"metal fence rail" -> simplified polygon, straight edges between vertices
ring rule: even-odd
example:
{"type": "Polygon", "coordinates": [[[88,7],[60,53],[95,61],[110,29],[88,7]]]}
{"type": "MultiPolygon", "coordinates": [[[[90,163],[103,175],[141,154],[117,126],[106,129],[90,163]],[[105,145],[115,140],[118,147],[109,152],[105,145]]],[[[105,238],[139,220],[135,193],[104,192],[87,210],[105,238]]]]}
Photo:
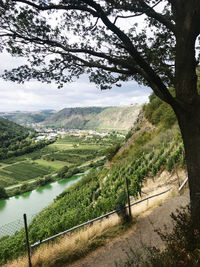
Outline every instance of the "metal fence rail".
{"type": "Polygon", "coordinates": [[[183,187],[184,187],[188,180],[188,176],[187,176],[181,185],[178,190],[181,191],[183,187]]]}
{"type": "MultiPolygon", "coordinates": [[[[50,237],[46,239],[42,240],[40,240],[29,246],[32,248],[36,247],[44,243],[54,239],[64,234],[66,234],[84,226],[91,224],[96,221],[100,220],[104,218],[106,218],[115,213],[119,212],[121,210],[114,210],[110,212],[98,217],[86,222],[76,226],[64,231],[50,237]]],[[[129,206],[133,206],[145,201],[158,196],[166,193],[170,191],[172,189],[170,188],[160,193],[155,194],[137,201],[130,204],[131,205],[129,206]]],[[[126,208],[130,207],[127,205],[124,207],[126,208]]]]}

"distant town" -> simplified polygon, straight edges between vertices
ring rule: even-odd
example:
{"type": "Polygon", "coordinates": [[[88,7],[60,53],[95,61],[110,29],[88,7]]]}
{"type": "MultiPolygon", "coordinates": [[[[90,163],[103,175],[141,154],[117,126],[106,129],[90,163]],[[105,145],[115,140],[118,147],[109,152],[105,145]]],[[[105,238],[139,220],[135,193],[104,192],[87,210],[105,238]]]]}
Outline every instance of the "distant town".
{"type": "MultiPolygon", "coordinates": [[[[103,138],[104,137],[110,134],[109,132],[98,132],[93,130],[89,130],[71,129],[56,129],[45,127],[46,128],[40,127],[36,127],[35,130],[38,134],[40,134],[36,139],[36,141],[45,140],[50,140],[56,138],[54,137],[62,136],[68,134],[79,137],[85,136],[87,138],[91,138],[94,136],[92,135],[97,135],[103,138]]],[[[119,137],[125,138],[125,135],[119,134],[116,135],[119,137]]]]}

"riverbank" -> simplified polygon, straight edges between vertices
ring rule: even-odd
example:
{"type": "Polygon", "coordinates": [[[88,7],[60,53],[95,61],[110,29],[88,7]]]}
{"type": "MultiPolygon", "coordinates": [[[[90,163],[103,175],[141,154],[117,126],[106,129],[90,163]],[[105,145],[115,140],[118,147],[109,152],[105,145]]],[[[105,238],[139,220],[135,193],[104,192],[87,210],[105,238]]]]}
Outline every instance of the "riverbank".
{"type": "Polygon", "coordinates": [[[79,176],[87,173],[91,168],[95,168],[99,167],[103,165],[105,161],[105,157],[101,157],[97,159],[91,162],[91,161],[84,164],[76,168],[72,169],[70,173],[72,175],[60,175],[59,172],[52,175],[48,175],[42,178],[36,179],[32,179],[34,180],[23,182],[25,183],[18,184],[8,187],[5,188],[8,197],[3,199],[7,199],[11,197],[18,196],[24,193],[30,192],[36,189],[54,182],[59,181],[64,179],[62,178],[70,178],[79,176]]]}
{"type": "Polygon", "coordinates": [[[11,197],[8,199],[0,201],[0,232],[1,236],[5,235],[9,235],[21,229],[21,225],[23,228],[23,214],[26,213],[28,218],[33,217],[43,209],[52,203],[55,198],[72,185],[80,180],[85,175],[77,175],[70,178],[64,179],[39,187],[33,191],[24,193],[17,196],[11,197]]]}

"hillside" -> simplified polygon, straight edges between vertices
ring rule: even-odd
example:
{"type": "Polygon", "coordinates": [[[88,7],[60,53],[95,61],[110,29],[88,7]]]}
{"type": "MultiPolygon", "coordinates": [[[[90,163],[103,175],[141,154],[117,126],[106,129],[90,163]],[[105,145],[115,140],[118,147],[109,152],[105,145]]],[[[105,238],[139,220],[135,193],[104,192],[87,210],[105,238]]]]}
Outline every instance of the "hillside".
{"type": "Polygon", "coordinates": [[[79,108],[81,107],[75,108],[66,108],[48,117],[44,120],[42,124],[45,125],[63,127],[69,129],[77,128],[78,129],[82,129],[105,130],[129,130],[133,124],[141,108],[138,104],[134,106],[108,107],[89,107],[79,108]]]}
{"type": "Polygon", "coordinates": [[[28,136],[30,130],[19,125],[6,119],[0,117],[0,146],[2,150],[3,146],[5,148],[9,146],[11,144],[13,144],[18,141],[22,140],[28,136]]]}
{"type": "Polygon", "coordinates": [[[104,110],[104,108],[100,107],[87,107],[83,108],[78,107],[74,108],[65,108],[46,118],[46,119],[43,123],[43,125],[62,127],[70,129],[77,128],[77,129],[81,129],[85,128],[86,125],[88,121],[89,121],[104,110]]]}
{"type": "MultiPolygon", "coordinates": [[[[35,131],[16,124],[16,123],[0,117],[0,187],[6,187],[15,184],[24,180],[33,178],[35,175],[34,171],[33,164],[27,161],[25,163],[25,159],[23,156],[32,152],[39,150],[55,140],[42,140],[36,143],[36,135],[35,131]]],[[[38,176],[44,174],[45,167],[38,169],[38,176]]],[[[45,170],[45,174],[49,174],[49,170],[45,170]]]]}
{"type": "Polygon", "coordinates": [[[136,119],[138,114],[141,109],[141,105],[135,105],[133,106],[105,107],[87,107],[65,108],[57,112],[50,110],[34,112],[16,112],[0,113],[0,117],[1,116],[12,121],[21,125],[34,127],[36,125],[40,126],[44,126],[56,128],[75,129],[87,129],[103,131],[117,130],[128,131],[131,127],[136,119]]]}
{"type": "Polygon", "coordinates": [[[1,116],[20,125],[28,126],[33,123],[39,123],[45,120],[45,118],[51,115],[54,111],[52,110],[43,110],[45,111],[29,112],[23,112],[19,111],[13,112],[1,112],[0,115],[1,116]]]}
{"type": "MultiPolygon", "coordinates": [[[[125,142],[121,144],[121,148],[115,145],[107,151],[107,155],[111,161],[103,167],[91,172],[80,181],[69,189],[65,191],[47,208],[38,215],[29,226],[29,232],[30,242],[33,243],[41,239],[44,239],[50,236],[101,215],[117,208],[123,207],[127,200],[125,188],[125,176],[129,181],[129,189],[132,200],[136,199],[143,194],[143,186],[148,181],[156,181],[165,170],[167,177],[170,176],[178,168],[184,168],[184,151],[179,130],[175,121],[171,120],[168,124],[163,123],[163,119],[169,113],[162,110],[163,116],[159,116],[160,120],[156,125],[152,125],[145,117],[145,111],[153,104],[151,99],[150,103],[144,107],[144,112],[139,116],[131,130],[128,134],[125,142]]],[[[20,232],[5,241],[1,242],[0,251],[0,258],[6,260],[10,257],[7,253],[9,247],[14,243],[15,253],[11,253],[13,258],[23,253],[24,249],[20,241],[23,236],[23,232],[20,232]]],[[[167,178],[165,182],[170,183],[167,178]]]]}

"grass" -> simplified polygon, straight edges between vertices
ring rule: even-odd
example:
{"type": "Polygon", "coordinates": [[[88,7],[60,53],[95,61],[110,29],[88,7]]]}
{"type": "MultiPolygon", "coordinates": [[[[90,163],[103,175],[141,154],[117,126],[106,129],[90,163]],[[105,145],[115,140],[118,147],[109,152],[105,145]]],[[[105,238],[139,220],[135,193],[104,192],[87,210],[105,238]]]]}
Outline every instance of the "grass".
{"type": "Polygon", "coordinates": [[[96,158],[96,152],[102,150],[102,146],[94,144],[84,144],[74,148],[72,141],[76,140],[80,142],[79,138],[71,138],[67,137],[63,139],[60,139],[56,142],[41,149],[25,155],[20,156],[7,159],[0,162],[0,186],[6,187],[20,183],[24,181],[28,181],[49,174],[53,174],[55,171],[60,169],[64,166],[81,165],[92,159],[96,158]]]}
{"type": "Polygon", "coordinates": [[[38,177],[42,177],[52,172],[53,169],[51,167],[47,167],[40,165],[36,163],[25,162],[21,162],[4,168],[4,174],[6,170],[10,172],[10,174],[6,174],[6,176],[11,177],[12,177],[13,181],[18,182],[33,179],[38,177]]]}
{"type": "Polygon", "coordinates": [[[53,168],[57,170],[63,167],[64,166],[69,165],[62,161],[48,161],[41,159],[37,159],[39,160],[35,160],[34,162],[39,164],[40,165],[47,167],[49,167],[53,168]]]}
{"type": "MultiPolygon", "coordinates": [[[[94,224],[83,229],[61,238],[54,242],[43,245],[34,251],[32,255],[32,261],[33,267],[38,267],[69,266],[74,261],[85,256],[90,252],[99,247],[104,245],[107,241],[119,235],[126,231],[129,226],[133,225],[130,223],[126,224],[122,224],[120,218],[116,215],[115,215],[94,224]]],[[[4,266],[9,267],[27,267],[27,257],[20,257],[18,259],[8,263],[4,266]]]]}
{"type": "Polygon", "coordinates": [[[69,143],[62,143],[56,142],[55,144],[51,144],[51,148],[52,147],[56,149],[60,149],[58,150],[63,149],[69,149],[73,148],[73,145],[69,143]]]}

